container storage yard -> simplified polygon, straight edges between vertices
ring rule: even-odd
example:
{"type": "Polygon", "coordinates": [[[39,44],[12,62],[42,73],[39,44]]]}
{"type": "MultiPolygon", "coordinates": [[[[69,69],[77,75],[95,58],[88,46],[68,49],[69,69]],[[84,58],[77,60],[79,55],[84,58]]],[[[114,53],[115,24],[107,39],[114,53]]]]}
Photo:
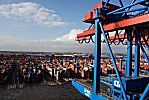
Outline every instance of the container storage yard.
{"type": "MultiPolygon", "coordinates": [[[[6,51],[0,52],[0,100],[149,100],[149,0],[129,0],[130,2],[123,0],[106,0],[102,1],[98,0],[100,2],[95,5],[85,14],[82,22],[90,26],[86,30],[77,32],[76,36],[73,35],[76,43],[72,46],[77,46],[81,48],[82,46],[91,43],[94,45],[94,49],[93,53],[80,53],[82,49],[79,50],[79,52],[56,52],[57,48],[64,44],[58,39],[53,41],[57,41],[58,45],[54,52],[26,52],[6,51]],[[104,54],[103,45],[107,48],[107,52],[104,54]],[[126,53],[124,53],[124,48],[121,52],[120,46],[124,46],[126,53]],[[115,46],[115,49],[112,48],[115,46]]],[[[65,43],[71,42],[64,38],[70,35],[69,34],[62,37],[65,43]]],[[[50,10],[44,9],[47,15],[50,10]]],[[[39,42],[47,43],[47,40],[41,41],[39,42]]],[[[36,44],[37,40],[31,40],[36,44]]],[[[51,13],[55,13],[55,11],[51,11],[51,13]]],[[[58,21],[62,19],[59,17],[58,21]]],[[[39,11],[43,10],[42,6],[41,9],[39,11]]],[[[56,42],[51,41],[50,42],[56,43],[56,42]]],[[[68,45],[64,45],[63,48],[68,45]]],[[[17,4],[12,5],[16,6],[17,4]]]]}

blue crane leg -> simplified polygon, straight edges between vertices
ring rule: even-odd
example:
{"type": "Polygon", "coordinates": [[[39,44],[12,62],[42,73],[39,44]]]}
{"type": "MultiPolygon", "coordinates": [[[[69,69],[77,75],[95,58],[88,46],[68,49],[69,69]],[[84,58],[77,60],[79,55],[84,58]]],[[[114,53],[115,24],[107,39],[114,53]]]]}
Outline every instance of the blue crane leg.
{"type": "Polygon", "coordinates": [[[107,46],[110,54],[110,56],[112,59],[113,65],[114,63],[114,68],[116,72],[117,77],[119,81],[121,90],[123,94],[124,98],[124,100],[128,100],[127,99],[126,93],[124,87],[122,83],[121,77],[120,77],[116,63],[116,61],[112,52],[112,50],[110,46],[107,38],[102,24],[100,20],[99,25],[100,25],[101,31],[103,35],[107,46]]]}
{"type": "Polygon", "coordinates": [[[149,92],[149,84],[148,84],[145,90],[140,98],[140,100],[145,100],[145,98],[149,92]]]}
{"type": "Polygon", "coordinates": [[[127,62],[126,65],[127,63],[126,68],[126,76],[131,76],[132,74],[132,30],[130,29],[131,30],[127,32],[127,37],[128,35],[127,40],[128,40],[127,45],[127,62]]]}
{"type": "Polygon", "coordinates": [[[134,73],[134,77],[138,77],[139,75],[140,61],[140,46],[138,42],[139,40],[140,42],[140,36],[139,32],[136,31],[135,38],[135,62],[134,73]]]}
{"type": "MultiPolygon", "coordinates": [[[[96,19],[95,22],[95,43],[94,47],[95,45],[94,50],[94,75],[93,88],[93,92],[96,93],[100,91],[100,66],[101,52],[101,33],[99,25],[99,19],[96,19]]],[[[95,14],[96,12],[96,16],[98,16],[98,10],[97,8],[95,14]]]]}

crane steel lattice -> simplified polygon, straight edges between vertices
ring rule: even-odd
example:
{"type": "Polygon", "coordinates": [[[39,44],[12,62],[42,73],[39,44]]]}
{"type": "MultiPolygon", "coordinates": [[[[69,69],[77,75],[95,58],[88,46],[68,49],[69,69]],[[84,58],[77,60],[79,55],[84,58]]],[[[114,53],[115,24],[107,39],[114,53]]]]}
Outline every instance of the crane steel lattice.
{"type": "Polygon", "coordinates": [[[140,75],[140,49],[141,49],[146,60],[148,64],[147,67],[149,67],[149,58],[144,48],[145,46],[149,51],[149,0],[132,0],[132,2],[128,5],[124,5],[122,0],[118,0],[120,4],[120,6],[114,5],[115,4],[110,4],[110,0],[106,0],[108,1],[106,2],[101,1],[100,3],[93,7],[91,11],[85,15],[84,20],[85,23],[90,23],[91,25],[88,30],[83,31],[83,33],[78,34],[76,38],[76,39],[79,43],[83,43],[84,42],[88,43],[91,41],[95,43],[94,48],[94,73],[93,86],[89,86],[88,84],[83,84],[80,80],[76,79],[72,81],[73,86],[79,90],[80,92],[88,97],[93,100],[116,99],[125,99],[123,100],[138,99],[143,100],[148,97],[149,97],[149,77],[140,75]],[[101,67],[100,69],[101,62],[100,64],[101,58],[101,42],[102,42],[106,43],[110,56],[111,59],[116,73],[116,77],[108,76],[110,77],[105,77],[103,78],[100,73],[101,67]],[[115,57],[114,56],[110,45],[112,44],[119,45],[120,43],[126,45],[127,45],[127,53],[125,69],[125,73],[121,74],[118,72],[120,72],[116,63],[115,57]],[[134,65],[134,69],[133,71],[132,65],[133,59],[132,61],[133,56],[132,53],[132,48],[133,44],[135,46],[134,65]],[[107,87],[107,91],[103,91],[102,88],[103,85],[107,87]],[[115,31],[115,35],[111,36],[111,32],[114,33],[115,31]],[[95,39],[93,41],[93,35],[95,35],[95,39]]]}

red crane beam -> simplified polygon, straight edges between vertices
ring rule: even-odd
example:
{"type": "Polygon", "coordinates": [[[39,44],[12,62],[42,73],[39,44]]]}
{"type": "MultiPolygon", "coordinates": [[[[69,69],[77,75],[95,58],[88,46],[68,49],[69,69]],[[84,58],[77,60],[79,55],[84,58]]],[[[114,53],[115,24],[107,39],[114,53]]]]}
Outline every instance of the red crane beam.
{"type": "MultiPolygon", "coordinates": [[[[84,22],[87,23],[92,23],[93,24],[94,23],[95,13],[95,9],[100,8],[101,8],[105,7],[105,2],[102,1],[96,5],[92,8],[92,11],[91,11],[84,16],[84,22]]],[[[107,7],[109,11],[111,11],[121,8],[119,6],[112,4],[108,4],[106,7],[106,9],[107,7]]],[[[106,20],[108,19],[104,20],[104,23],[109,22],[106,20]]]]}
{"type": "MultiPolygon", "coordinates": [[[[127,34],[125,37],[124,34],[120,34],[118,38],[115,39],[115,35],[110,36],[109,39],[111,40],[113,40],[116,39],[114,40],[123,39],[124,37],[127,38],[127,34]]],[[[142,44],[145,44],[145,42],[143,38],[140,39],[142,40],[140,40],[142,44]]],[[[135,37],[132,42],[133,42],[134,45],[135,42],[135,37]]],[[[146,42],[149,44],[149,41],[146,42]]],[[[124,41],[127,42],[127,41],[128,40],[124,41]]],[[[126,44],[126,43],[125,42],[125,44],[126,44]]]]}
{"type": "MultiPolygon", "coordinates": [[[[149,23],[149,13],[147,14],[141,15],[139,16],[124,20],[114,23],[108,24],[103,26],[105,31],[106,32],[113,31],[121,29],[124,29],[131,26],[140,26],[138,25],[149,23]]],[[[77,39],[89,36],[90,35],[94,35],[95,30],[93,29],[95,28],[93,28],[89,30],[85,30],[83,33],[77,34],[77,39]]]]}
{"type": "MultiPolygon", "coordinates": [[[[126,36],[123,32],[122,34],[119,34],[119,36],[116,36],[116,41],[119,37],[119,39],[127,38],[127,33],[126,36]]],[[[142,34],[145,36],[148,36],[149,34],[149,30],[144,30],[142,34]]],[[[115,39],[115,35],[111,35],[109,38],[110,40],[114,40],[115,39]]],[[[143,41],[143,38],[140,40],[143,41]]],[[[132,33],[132,35],[133,35],[133,34],[132,33]]]]}

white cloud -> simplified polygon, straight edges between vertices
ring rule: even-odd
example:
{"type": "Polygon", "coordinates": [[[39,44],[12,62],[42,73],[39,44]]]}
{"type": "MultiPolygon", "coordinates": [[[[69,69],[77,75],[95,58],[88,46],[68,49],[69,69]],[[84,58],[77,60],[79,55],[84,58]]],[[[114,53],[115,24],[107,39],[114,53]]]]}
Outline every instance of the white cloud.
{"type": "MultiPolygon", "coordinates": [[[[73,29],[69,32],[70,34],[69,36],[65,35],[61,37],[54,40],[50,40],[46,38],[45,39],[31,40],[28,39],[28,40],[21,38],[17,37],[3,36],[0,37],[0,41],[3,41],[1,42],[0,43],[0,50],[6,50],[23,51],[42,51],[59,52],[78,52],[89,53],[93,53],[94,49],[94,45],[93,43],[85,44],[87,43],[79,44],[76,40],[75,42],[74,38],[79,31],[79,33],[83,30],[77,29],[73,29]]],[[[112,46],[113,52],[116,53],[126,53],[126,50],[125,46],[121,45],[117,46],[112,46]]],[[[108,50],[105,44],[102,45],[102,46],[102,52],[107,54],[108,50]]]]}
{"type": "Polygon", "coordinates": [[[77,33],[82,31],[79,29],[73,29],[68,33],[70,34],[68,38],[66,34],[58,39],[50,40],[46,38],[44,39],[31,40],[23,38],[17,37],[4,36],[0,37],[0,41],[4,41],[0,43],[0,48],[1,46],[0,50],[6,50],[23,51],[44,51],[61,52],[87,52],[85,53],[89,52],[93,53],[93,44],[82,44],[82,45],[75,41],[74,39],[77,33]]]}
{"type": "Polygon", "coordinates": [[[28,2],[23,2],[25,3],[21,3],[15,4],[16,3],[10,4],[4,4],[0,5],[0,16],[3,16],[7,18],[12,18],[18,20],[22,20],[28,22],[34,22],[38,24],[50,27],[62,26],[68,24],[67,22],[63,21],[61,17],[57,15],[55,11],[54,10],[50,10],[39,5],[39,4],[28,2]]]}
{"type": "Polygon", "coordinates": [[[56,38],[55,41],[75,41],[75,38],[77,35],[78,34],[84,31],[80,29],[74,29],[70,30],[71,31],[67,34],[66,34],[63,36],[56,38]]]}
{"type": "Polygon", "coordinates": [[[1,38],[0,36],[0,41],[4,41],[0,43],[0,51],[5,51],[9,50],[12,51],[10,50],[17,51],[32,51],[37,52],[35,51],[40,51],[44,52],[42,51],[55,52],[87,52],[85,53],[90,52],[94,51],[93,50],[93,45],[91,44],[85,44],[81,45],[78,43],[74,41],[52,41],[47,39],[35,40],[28,40],[14,37],[6,36],[2,36],[1,38]]]}

